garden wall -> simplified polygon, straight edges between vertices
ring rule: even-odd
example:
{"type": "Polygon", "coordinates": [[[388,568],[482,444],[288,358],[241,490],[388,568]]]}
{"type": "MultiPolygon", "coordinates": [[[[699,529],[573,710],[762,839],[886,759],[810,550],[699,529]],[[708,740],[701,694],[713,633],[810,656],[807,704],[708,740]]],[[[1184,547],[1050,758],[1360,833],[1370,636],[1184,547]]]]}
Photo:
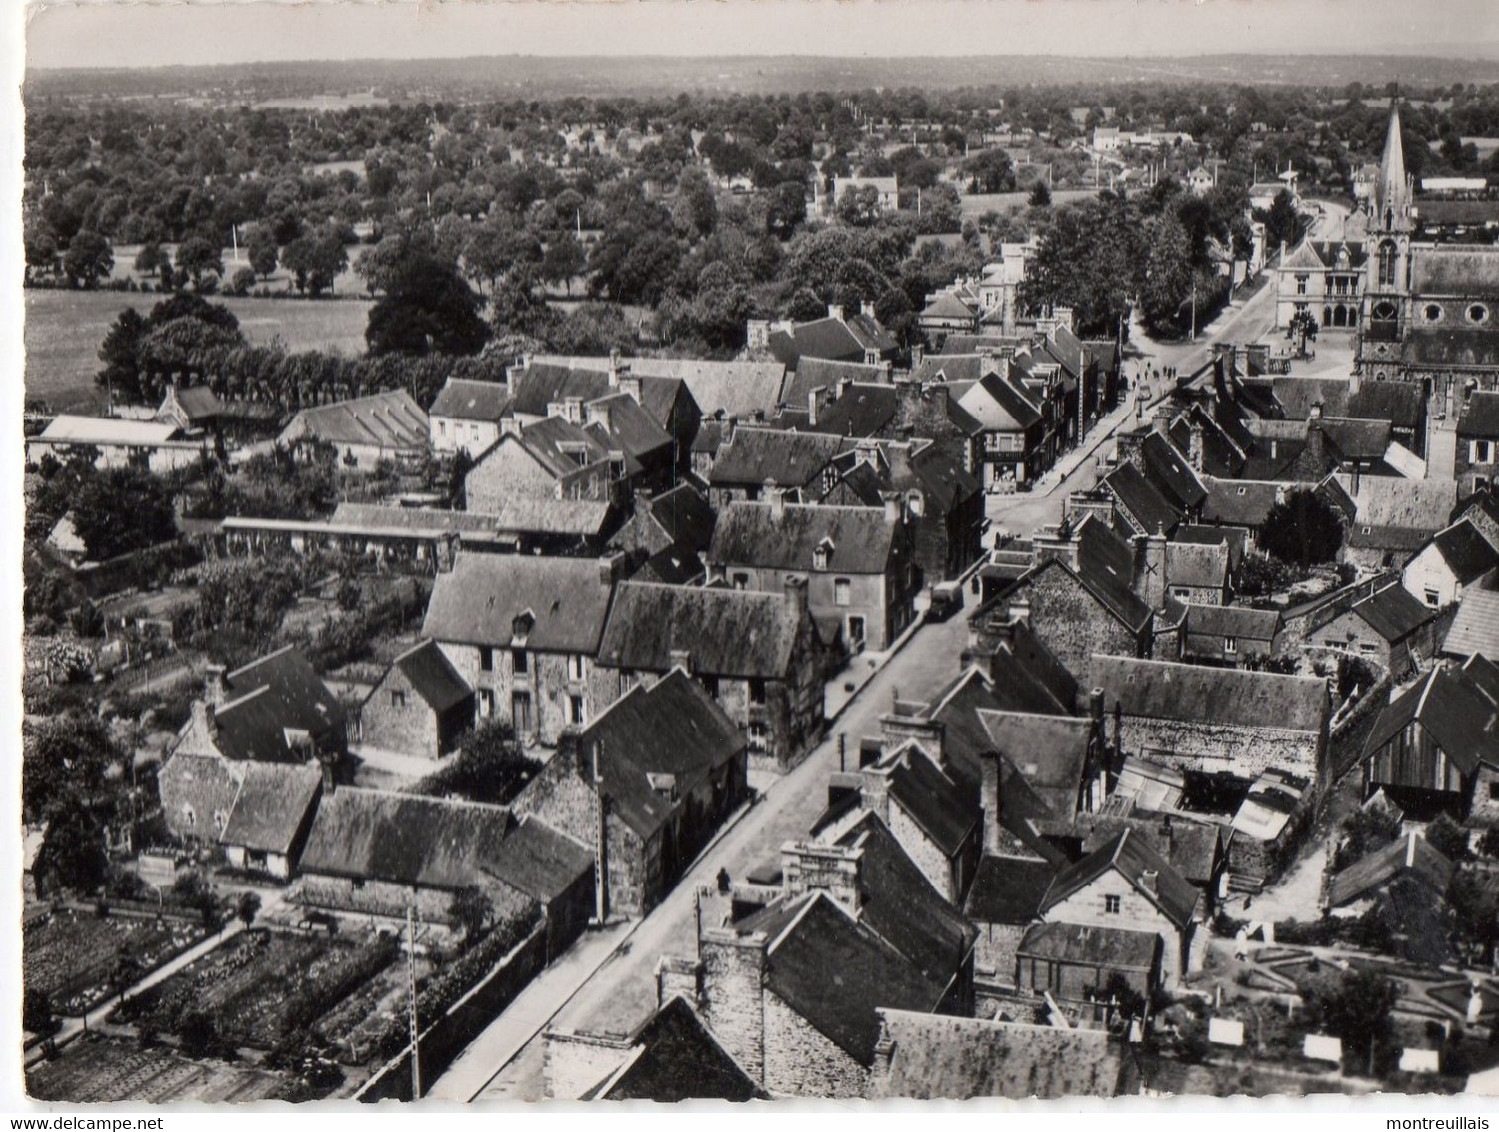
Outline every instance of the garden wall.
{"type": "MultiPolygon", "coordinates": [[[[480,982],[455,1003],[419,1036],[421,1080],[424,1090],[452,1065],[458,1056],[486,1027],[490,1025],[544,967],[550,958],[546,926],[540,923],[480,982]]],[[[369,1102],[391,1099],[406,1101],[413,1099],[409,1050],[405,1050],[379,1070],[356,1095],[357,1100],[369,1102]]]]}

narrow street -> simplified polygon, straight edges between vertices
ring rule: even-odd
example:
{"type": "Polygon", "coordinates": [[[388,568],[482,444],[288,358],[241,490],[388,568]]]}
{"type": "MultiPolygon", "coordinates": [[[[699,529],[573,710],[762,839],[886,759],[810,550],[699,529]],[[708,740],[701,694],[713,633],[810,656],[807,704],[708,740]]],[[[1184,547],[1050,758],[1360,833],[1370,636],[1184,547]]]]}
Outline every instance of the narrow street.
{"type": "MultiPolygon", "coordinates": [[[[737,879],[764,863],[777,861],[782,843],[803,836],[825,805],[828,774],[837,768],[837,734],[845,734],[848,750],[856,750],[860,736],[879,734],[879,717],[888,711],[894,694],[904,700],[927,698],[956,676],[967,629],[962,615],[922,627],[846,707],[823,742],[800,765],[768,787],[759,801],[696,862],[669,895],[608,952],[580,986],[571,978],[554,979],[519,1011],[520,999],[485,1031],[430,1089],[429,1096],[446,1100],[540,1099],[540,1032],[550,1023],[568,1029],[628,1033],[648,1017],[655,1006],[655,967],[662,954],[693,954],[696,943],[696,895],[700,886],[712,885],[721,868],[737,879]],[[511,1063],[515,1072],[501,1072],[511,1063]]],[[[569,965],[580,948],[596,956],[588,935],[558,962],[569,965]]]]}

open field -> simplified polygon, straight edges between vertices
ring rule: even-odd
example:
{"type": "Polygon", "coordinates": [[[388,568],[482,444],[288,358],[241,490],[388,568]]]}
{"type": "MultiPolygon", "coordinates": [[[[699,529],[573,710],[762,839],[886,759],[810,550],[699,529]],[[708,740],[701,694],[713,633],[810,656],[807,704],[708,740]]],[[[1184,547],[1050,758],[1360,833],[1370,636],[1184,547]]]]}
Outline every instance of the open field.
{"type": "Polygon", "coordinates": [[[161,1032],[174,1032],[190,1012],[201,1011],[214,1019],[219,1035],[236,1045],[270,1049],[290,1033],[299,1032],[392,963],[398,948],[392,939],[350,940],[255,929],[236,936],[160,984],[128,999],[111,1017],[111,1021],[147,1025],[161,1032]]]}
{"type": "Polygon", "coordinates": [[[149,1104],[189,1101],[204,1103],[244,1103],[284,1097],[296,1083],[286,1075],[241,1064],[228,1064],[214,1060],[192,1061],[164,1047],[141,1049],[135,1042],[87,1034],[66,1048],[57,1058],[37,1065],[26,1074],[26,1093],[37,1099],[76,1103],[129,1102],[149,1104]]]}
{"type": "MultiPolygon", "coordinates": [[[[1026,208],[1031,193],[1027,190],[1006,193],[990,194],[962,194],[960,208],[963,221],[976,220],[986,213],[992,211],[1002,213],[1026,208]]],[[[1092,188],[1082,189],[1055,189],[1052,194],[1053,205],[1058,205],[1096,197],[1099,190],[1092,188]]]]}
{"type": "Polygon", "coordinates": [[[26,926],[23,933],[24,964],[27,987],[45,991],[56,1013],[72,1016],[83,1014],[103,1002],[112,993],[111,978],[118,960],[125,955],[135,960],[137,977],[146,974],[199,939],[205,934],[201,925],[186,920],[170,918],[158,921],[119,915],[103,918],[90,913],[65,910],[48,915],[26,926]]]}
{"type": "MultiPolygon", "coordinates": [[[[164,296],[138,293],[29,289],[25,292],[26,312],[24,338],[27,355],[25,379],[27,395],[45,399],[53,410],[88,410],[104,405],[104,393],[94,386],[94,376],[100,367],[97,351],[112,322],[125,307],[133,307],[144,315],[164,296]]],[[[336,350],[348,354],[362,354],[369,304],[361,299],[307,300],[242,298],[214,298],[235,313],[249,341],[266,345],[279,336],[290,350],[336,350]]]]}

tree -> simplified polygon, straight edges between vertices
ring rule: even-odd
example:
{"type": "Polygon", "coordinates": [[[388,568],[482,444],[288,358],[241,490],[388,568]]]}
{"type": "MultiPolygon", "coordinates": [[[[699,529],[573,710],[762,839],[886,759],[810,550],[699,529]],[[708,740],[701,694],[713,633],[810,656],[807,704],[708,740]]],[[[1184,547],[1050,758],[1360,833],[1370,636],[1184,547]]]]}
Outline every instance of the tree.
{"type": "Polygon", "coordinates": [[[108,867],[102,824],[85,802],[76,796],[68,796],[49,821],[33,865],[34,874],[42,878],[46,888],[61,886],[81,893],[97,889],[104,881],[108,867]]]}
{"type": "Polygon", "coordinates": [[[1400,820],[1388,809],[1376,806],[1356,810],[1345,819],[1340,828],[1340,842],[1334,864],[1336,869],[1340,870],[1389,844],[1400,834],[1400,820]]]}
{"type": "Polygon", "coordinates": [[[62,262],[63,270],[72,285],[77,286],[81,284],[85,289],[92,289],[100,278],[108,276],[114,265],[112,250],[102,235],[90,230],[80,230],[70,241],[62,262]]]}
{"type": "Polygon", "coordinates": [[[24,247],[26,269],[47,272],[56,272],[59,267],[59,248],[57,240],[51,229],[44,225],[39,224],[27,227],[24,234],[24,247]]]}
{"type": "Polygon", "coordinates": [[[1314,987],[1308,994],[1308,1004],[1313,1015],[1326,1032],[1341,1039],[1348,1050],[1366,1053],[1369,1075],[1374,1073],[1376,1051],[1387,1042],[1390,1032],[1391,1015],[1399,994],[1396,983],[1375,970],[1354,970],[1346,973],[1331,987],[1314,987]]]}
{"type": "Polygon", "coordinates": [[[504,723],[486,722],[459,737],[459,753],[437,771],[417,783],[412,792],[429,796],[455,795],[470,801],[504,805],[509,803],[534,776],[542,765],[523,753],[516,743],[512,729],[504,723]]]}
{"type": "Polygon", "coordinates": [[[366,340],[370,353],[434,353],[475,354],[482,348],[489,332],[479,313],[480,301],[455,268],[431,256],[420,253],[404,261],[392,276],[386,295],[374,304],[367,319],[366,340]]]}
{"type": "Polygon", "coordinates": [[[256,282],[256,273],[251,267],[243,267],[236,270],[229,285],[229,292],[234,295],[242,296],[248,294],[256,282]]]}
{"type": "Polygon", "coordinates": [[[492,900],[477,886],[466,886],[457,890],[452,897],[449,912],[452,919],[464,929],[466,943],[471,944],[481,934],[494,912],[492,900]]]}
{"type": "Polygon", "coordinates": [[[1306,223],[1304,218],[1298,213],[1288,190],[1283,189],[1278,192],[1269,209],[1257,213],[1256,218],[1264,223],[1267,249],[1283,245],[1289,248],[1298,245],[1305,231],[1306,223]]]}
{"type": "Polygon", "coordinates": [[[806,221],[806,205],[805,186],[800,182],[782,182],[772,191],[766,213],[766,231],[783,240],[789,239],[806,221]]]}
{"type": "Polygon", "coordinates": [[[1172,216],[1164,214],[1148,220],[1144,235],[1145,260],[1139,290],[1141,313],[1147,327],[1156,332],[1174,329],[1178,324],[1183,306],[1191,300],[1193,289],[1193,276],[1188,235],[1182,225],[1172,216]]]}
{"type": "Polygon", "coordinates": [[[1453,914],[1453,926],[1459,942],[1468,948],[1477,951],[1479,962],[1492,963],[1495,945],[1499,940],[1499,913],[1491,883],[1484,871],[1466,867],[1456,871],[1446,894],[1446,901],[1453,914]]]}
{"type": "Polygon", "coordinates": [[[260,278],[267,278],[275,271],[278,264],[278,248],[273,234],[267,226],[258,225],[252,230],[248,243],[248,258],[250,266],[260,278]]]}
{"type": "Polygon", "coordinates": [[[179,1017],[176,1028],[181,1050],[186,1056],[197,1058],[213,1056],[218,1052],[222,1044],[217,1024],[212,1016],[199,1008],[190,1008],[179,1017]]]}
{"type": "Polygon", "coordinates": [[[547,244],[540,267],[541,278],[550,284],[563,283],[567,296],[571,296],[571,282],[586,266],[586,256],[581,245],[571,232],[564,232],[554,236],[547,244]]]}
{"type": "Polygon", "coordinates": [[[1429,824],[1425,831],[1425,837],[1428,843],[1455,864],[1463,864],[1472,861],[1475,856],[1470,847],[1467,834],[1447,814],[1440,814],[1437,819],[1429,824]]]}
{"type": "Polygon", "coordinates": [[[1298,309],[1288,322],[1286,338],[1297,340],[1297,357],[1307,358],[1307,350],[1306,346],[1308,339],[1315,341],[1318,334],[1318,322],[1309,310],[1298,309]]]}
{"type": "Polygon", "coordinates": [[[1080,335],[1087,337],[1113,337],[1123,326],[1129,307],[1129,295],[1137,283],[1141,258],[1137,222],[1121,198],[1102,197],[1056,209],[1051,225],[1042,236],[1031,267],[1017,294],[1022,306],[1033,311],[1056,306],[1072,307],[1080,335]]]}
{"type": "Polygon", "coordinates": [[[1052,196],[1050,188],[1044,180],[1037,180],[1032,189],[1028,201],[1030,206],[1036,208],[1046,208],[1052,204],[1052,196]]]}
{"type": "Polygon", "coordinates": [[[1299,489],[1291,492],[1271,509],[1261,527],[1259,538],[1260,547],[1281,561],[1305,567],[1335,560],[1343,541],[1343,529],[1336,511],[1316,491],[1299,489]]]}
{"type": "Polygon", "coordinates": [[[261,898],[257,893],[250,891],[241,893],[236,906],[236,916],[244,925],[247,930],[251,927],[261,907],[261,898]]]}
{"type": "Polygon", "coordinates": [[[43,1035],[53,1033],[57,1027],[49,996],[45,990],[36,986],[26,986],[23,991],[22,1010],[22,1018],[23,1030],[34,1035],[43,1035]]]}
{"type": "Polygon", "coordinates": [[[125,308],[117,317],[106,334],[97,355],[105,365],[96,376],[96,383],[110,390],[111,398],[118,397],[125,401],[135,402],[143,399],[137,351],[141,340],[149,330],[146,320],[133,308],[125,308]]]}
{"type": "Polygon", "coordinates": [[[837,214],[845,223],[858,227],[869,227],[879,220],[881,214],[880,193],[872,184],[844,189],[837,202],[837,214]]]}
{"type": "Polygon", "coordinates": [[[718,217],[717,202],[712,188],[703,174],[694,168],[683,172],[678,181],[677,199],[673,209],[673,221],[678,230],[690,236],[705,237],[714,230],[718,217]]]}
{"type": "Polygon", "coordinates": [[[341,241],[332,232],[319,235],[305,234],[292,241],[281,252],[281,262],[293,275],[294,283],[299,293],[309,293],[315,296],[325,290],[331,290],[338,275],[347,264],[347,255],[341,241]]]}
{"type": "Polygon", "coordinates": [[[72,509],[75,527],[91,559],[100,561],[169,540],[176,535],[176,519],[171,497],[160,480],[150,473],[133,467],[124,466],[106,469],[84,480],[76,493],[72,509]]]}
{"type": "Polygon", "coordinates": [[[969,158],[963,167],[972,191],[978,194],[995,194],[1013,191],[1016,185],[1015,171],[1009,155],[1002,149],[987,149],[969,158]]]}
{"type": "Polygon", "coordinates": [[[148,241],[142,245],[134,260],[134,266],[137,271],[145,275],[153,275],[160,269],[162,256],[162,247],[154,241],[148,241]]]}
{"type": "Polygon", "coordinates": [[[216,277],[222,276],[224,268],[220,249],[212,241],[199,237],[194,237],[184,241],[179,245],[177,255],[177,269],[186,272],[191,279],[195,289],[201,290],[205,276],[212,275],[216,277]]]}

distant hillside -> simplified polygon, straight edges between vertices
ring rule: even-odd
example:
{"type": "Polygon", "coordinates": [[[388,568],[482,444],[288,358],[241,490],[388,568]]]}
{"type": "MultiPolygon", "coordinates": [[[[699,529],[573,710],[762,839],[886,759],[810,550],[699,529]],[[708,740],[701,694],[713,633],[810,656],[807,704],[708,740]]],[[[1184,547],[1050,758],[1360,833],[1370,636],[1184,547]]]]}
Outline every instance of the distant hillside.
{"type": "Polygon", "coordinates": [[[1469,59],[1388,55],[1239,55],[1094,59],[1048,56],[1010,56],[942,58],[726,57],[504,57],[416,60],[317,61],[142,69],[36,70],[27,74],[26,97],[161,97],[218,103],[298,100],[347,96],[404,101],[427,99],[478,100],[731,93],[789,93],[900,88],[939,89],[1033,85],[1172,83],[1213,83],[1342,87],[1354,80],[1378,86],[1395,80],[1407,91],[1469,83],[1499,82],[1499,61],[1492,47],[1480,45],[1470,50],[1490,58],[1469,59]]]}

